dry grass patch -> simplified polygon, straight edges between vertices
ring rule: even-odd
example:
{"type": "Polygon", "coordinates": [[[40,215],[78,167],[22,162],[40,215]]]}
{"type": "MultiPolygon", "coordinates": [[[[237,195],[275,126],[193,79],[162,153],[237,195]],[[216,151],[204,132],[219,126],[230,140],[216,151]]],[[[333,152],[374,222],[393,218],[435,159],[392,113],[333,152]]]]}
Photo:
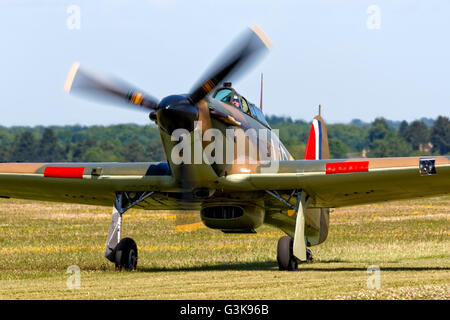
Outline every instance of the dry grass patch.
{"type": "Polygon", "coordinates": [[[132,209],[124,215],[123,236],[130,236],[136,240],[139,250],[139,268],[137,272],[127,273],[114,271],[114,266],[102,256],[110,219],[110,208],[103,207],[0,199],[0,299],[126,299],[134,298],[155,299],[445,299],[449,299],[450,240],[450,196],[438,198],[396,202],[337,209],[332,212],[329,237],[325,243],[312,249],[315,259],[315,263],[302,265],[299,272],[278,272],[276,261],[276,245],[283,232],[267,226],[260,227],[257,234],[224,234],[219,231],[203,228],[193,228],[180,233],[179,223],[186,220],[193,224],[199,221],[197,213],[187,212],[183,218],[171,211],[162,211],[155,213],[132,209]],[[66,270],[69,265],[78,265],[81,270],[81,289],[69,291],[66,286],[67,277],[66,270]],[[372,264],[381,268],[381,286],[379,290],[369,290],[366,284],[368,276],[367,269],[372,264]]]}

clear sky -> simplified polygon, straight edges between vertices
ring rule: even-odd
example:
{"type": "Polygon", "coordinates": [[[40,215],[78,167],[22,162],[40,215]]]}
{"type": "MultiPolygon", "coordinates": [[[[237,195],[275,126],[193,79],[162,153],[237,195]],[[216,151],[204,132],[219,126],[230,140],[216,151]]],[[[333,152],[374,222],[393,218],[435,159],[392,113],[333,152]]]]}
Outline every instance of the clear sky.
{"type": "Polygon", "coordinates": [[[338,0],[285,1],[205,0],[101,0],[0,0],[0,126],[37,125],[149,123],[146,114],[103,104],[94,103],[66,94],[63,90],[64,81],[72,61],[79,61],[86,67],[110,73],[134,84],[159,98],[175,93],[187,92],[207,67],[235,37],[248,26],[258,24],[272,40],[274,47],[261,63],[234,85],[238,91],[254,103],[259,103],[259,74],[264,72],[264,112],[309,120],[315,115],[318,103],[322,104],[324,118],[330,123],[347,122],[354,118],[370,121],[380,116],[393,120],[411,120],[450,114],[450,1],[388,0],[384,1],[338,0]],[[75,21],[68,9],[73,4],[80,9],[80,19],[75,21]],[[79,21],[79,29],[69,29],[68,20],[73,27],[79,21]]]}

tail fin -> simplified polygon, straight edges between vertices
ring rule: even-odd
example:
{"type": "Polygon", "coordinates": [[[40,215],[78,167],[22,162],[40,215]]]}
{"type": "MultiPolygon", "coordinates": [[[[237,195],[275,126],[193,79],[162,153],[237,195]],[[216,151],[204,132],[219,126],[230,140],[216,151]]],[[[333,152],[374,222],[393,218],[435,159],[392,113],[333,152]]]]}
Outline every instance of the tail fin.
{"type": "Polygon", "coordinates": [[[329,150],[327,132],[326,125],[320,114],[314,117],[309,135],[304,158],[306,160],[314,160],[329,159],[329,150]]]}

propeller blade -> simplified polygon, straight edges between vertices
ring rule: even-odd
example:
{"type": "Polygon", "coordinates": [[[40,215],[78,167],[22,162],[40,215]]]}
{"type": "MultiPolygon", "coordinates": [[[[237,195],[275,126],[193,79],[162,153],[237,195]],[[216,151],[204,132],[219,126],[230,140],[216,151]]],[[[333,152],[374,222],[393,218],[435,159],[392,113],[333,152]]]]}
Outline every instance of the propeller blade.
{"type": "Polygon", "coordinates": [[[64,88],[66,92],[68,92],[83,95],[99,100],[106,100],[118,104],[127,105],[133,109],[150,110],[156,110],[158,106],[158,100],[127,83],[109,76],[91,72],[81,68],[79,63],[74,63],[71,67],[67,76],[64,88]]]}
{"type": "Polygon", "coordinates": [[[251,64],[271,47],[271,41],[267,36],[257,25],[251,27],[228,48],[218,60],[207,70],[203,76],[193,88],[189,95],[189,99],[195,104],[209,94],[218,85],[225,80],[230,81],[234,77],[236,78],[251,66],[251,64]]]}

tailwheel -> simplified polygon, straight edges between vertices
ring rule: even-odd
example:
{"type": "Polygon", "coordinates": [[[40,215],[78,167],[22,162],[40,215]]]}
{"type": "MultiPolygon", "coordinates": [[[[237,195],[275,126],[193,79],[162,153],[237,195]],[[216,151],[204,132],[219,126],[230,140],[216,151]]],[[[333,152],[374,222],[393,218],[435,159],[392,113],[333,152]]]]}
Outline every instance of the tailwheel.
{"type": "Polygon", "coordinates": [[[277,259],[280,272],[285,270],[289,271],[293,271],[298,270],[298,263],[297,259],[293,254],[293,239],[288,236],[284,236],[279,239],[277,247],[277,259]]]}
{"type": "Polygon", "coordinates": [[[120,270],[124,269],[127,271],[131,271],[136,270],[138,257],[138,253],[137,246],[134,240],[130,238],[123,238],[118,244],[115,250],[115,261],[116,268],[120,270]]]}

